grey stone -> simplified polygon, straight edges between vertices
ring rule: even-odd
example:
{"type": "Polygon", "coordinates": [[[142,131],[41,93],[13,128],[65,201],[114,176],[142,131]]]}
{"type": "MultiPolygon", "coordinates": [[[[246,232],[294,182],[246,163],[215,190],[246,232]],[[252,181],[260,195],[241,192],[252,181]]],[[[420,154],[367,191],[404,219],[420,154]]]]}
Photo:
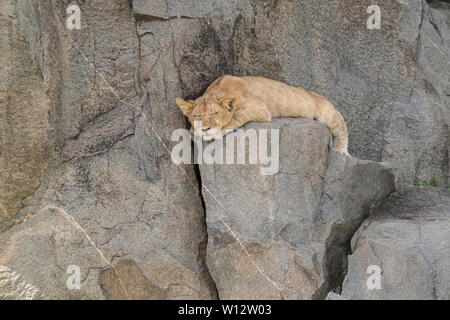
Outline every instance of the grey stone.
{"type": "Polygon", "coordinates": [[[366,220],[352,239],[352,253],[349,257],[348,272],[343,284],[342,295],[347,299],[429,299],[448,300],[450,296],[450,219],[450,191],[435,188],[411,187],[403,191],[394,193],[385,203],[374,209],[370,217],[366,220]],[[369,289],[367,285],[367,278],[373,274],[367,274],[367,268],[371,265],[378,266],[381,272],[380,277],[380,287],[369,289]]]}
{"type": "Polygon", "coordinates": [[[71,1],[21,1],[8,3],[6,14],[0,16],[3,25],[1,63],[9,67],[2,69],[1,88],[2,101],[1,116],[2,149],[1,156],[1,178],[0,266],[20,278],[20,282],[41,294],[20,293],[16,287],[6,285],[0,289],[0,297],[66,299],[106,299],[129,298],[152,299],[209,299],[217,297],[205,266],[206,232],[202,207],[193,166],[178,167],[170,161],[170,155],[151,130],[155,127],[163,142],[169,144],[171,131],[186,124],[172,100],[181,93],[172,59],[160,60],[159,77],[158,87],[150,89],[155,83],[145,81],[154,76],[140,65],[139,54],[145,59],[145,50],[139,51],[139,38],[129,1],[116,0],[80,3],[82,29],[69,31],[65,26],[66,8],[71,1]],[[69,289],[65,282],[71,275],[66,272],[71,264],[81,268],[81,286],[79,290],[69,289]],[[171,92],[159,100],[148,94],[145,85],[149,86],[148,92],[171,92]],[[172,117],[166,108],[171,103],[172,117]],[[145,111],[145,117],[140,114],[140,107],[145,111]],[[135,288],[136,281],[143,286],[135,288]]]}
{"type": "Polygon", "coordinates": [[[48,100],[44,92],[45,87],[40,68],[43,59],[39,53],[40,47],[38,30],[41,24],[34,14],[36,3],[21,1],[15,5],[10,1],[5,1],[0,18],[0,45],[2,49],[0,53],[0,124],[0,232],[10,225],[14,216],[22,205],[21,201],[38,188],[41,171],[45,166],[51,151],[51,143],[47,133],[51,128],[46,118],[49,111],[48,100]]]}
{"type": "Polygon", "coordinates": [[[38,288],[37,288],[31,284],[21,280],[20,275],[13,271],[3,266],[0,266],[0,300],[33,300],[40,299],[44,298],[40,292],[38,288]]]}
{"type": "Polygon", "coordinates": [[[329,292],[326,297],[325,300],[346,300],[345,298],[340,295],[333,292],[329,292]]]}
{"type": "MultiPolygon", "coordinates": [[[[260,165],[201,164],[202,192],[206,206],[206,219],[208,234],[207,264],[221,299],[300,299],[323,298],[335,283],[342,282],[346,250],[351,237],[361,223],[373,204],[382,199],[394,190],[394,179],[391,168],[375,162],[333,155],[328,156],[329,131],[317,121],[302,119],[275,119],[269,124],[247,124],[244,129],[280,129],[279,172],[273,175],[260,175],[260,165]]],[[[237,148],[233,153],[236,159],[237,148]]],[[[226,144],[226,139],[220,143],[226,144]]]]}

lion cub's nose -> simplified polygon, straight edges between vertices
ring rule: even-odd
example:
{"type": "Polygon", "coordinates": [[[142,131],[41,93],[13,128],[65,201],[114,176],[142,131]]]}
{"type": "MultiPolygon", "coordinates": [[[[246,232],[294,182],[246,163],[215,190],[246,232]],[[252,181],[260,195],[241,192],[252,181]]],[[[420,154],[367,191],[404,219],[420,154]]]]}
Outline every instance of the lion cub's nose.
{"type": "Polygon", "coordinates": [[[202,131],[206,132],[207,131],[212,128],[210,127],[206,128],[202,128],[202,131]]]}

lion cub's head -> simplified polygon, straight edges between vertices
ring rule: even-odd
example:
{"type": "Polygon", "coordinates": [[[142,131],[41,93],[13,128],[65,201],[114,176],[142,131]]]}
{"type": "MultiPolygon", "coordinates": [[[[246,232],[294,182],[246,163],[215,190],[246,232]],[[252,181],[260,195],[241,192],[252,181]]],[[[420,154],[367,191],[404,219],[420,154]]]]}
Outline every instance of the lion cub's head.
{"type": "Polygon", "coordinates": [[[234,94],[229,94],[220,98],[218,96],[211,94],[206,94],[195,100],[190,100],[186,101],[180,98],[176,98],[176,102],[185,116],[187,116],[192,126],[194,126],[194,122],[201,121],[201,126],[197,126],[195,127],[197,135],[201,136],[204,138],[214,137],[220,130],[230,122],[235,110],[236,98],[234,94]]]}

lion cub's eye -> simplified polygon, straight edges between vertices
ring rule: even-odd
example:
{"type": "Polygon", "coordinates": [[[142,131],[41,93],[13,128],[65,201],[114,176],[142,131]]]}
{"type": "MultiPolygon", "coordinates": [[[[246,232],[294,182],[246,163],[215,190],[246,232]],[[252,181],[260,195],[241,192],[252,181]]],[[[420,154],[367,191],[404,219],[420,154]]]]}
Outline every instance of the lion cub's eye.
{"type": "Polygon", "coordinates": [[[195,120],[196,119],[200,119],[201,117],[201,115],[194,115],[195,120]]]}
{"type": "Polygon", "coordinates": [[[212,116],[219,114],[219,112],[214,112],[209,115],[212,116]]]}

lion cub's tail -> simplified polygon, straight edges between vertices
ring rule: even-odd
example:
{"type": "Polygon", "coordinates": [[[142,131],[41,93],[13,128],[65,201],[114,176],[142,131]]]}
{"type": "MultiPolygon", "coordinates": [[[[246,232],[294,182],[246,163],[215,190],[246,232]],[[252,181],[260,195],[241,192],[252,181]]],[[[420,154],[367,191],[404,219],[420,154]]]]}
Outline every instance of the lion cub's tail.
{"type": "Polygon", "coordinates": [[[333,151],[346,155],[350,156],[348,152],[348,133],[346,124],[344,119],[340,112],[328,101],[322,105],[318,111],[317,120],[322,123],[329,128],[334,137],[334,142],[333,151]]]}

